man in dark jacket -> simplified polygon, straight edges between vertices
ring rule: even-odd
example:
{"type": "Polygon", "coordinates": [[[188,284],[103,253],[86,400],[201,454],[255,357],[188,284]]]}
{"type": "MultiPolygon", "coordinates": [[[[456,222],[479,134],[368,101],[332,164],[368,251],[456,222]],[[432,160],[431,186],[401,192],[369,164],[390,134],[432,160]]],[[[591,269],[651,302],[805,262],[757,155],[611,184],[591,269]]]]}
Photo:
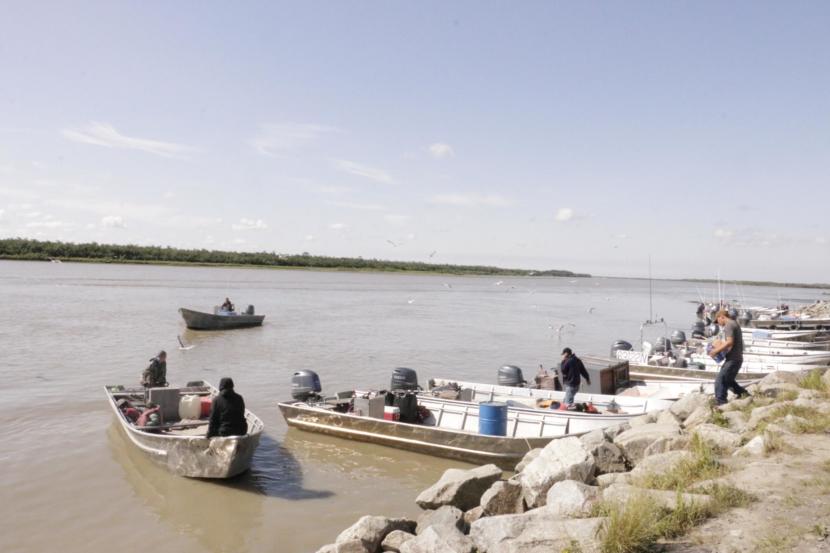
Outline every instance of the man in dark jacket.
{"type": "Polygon", "coordinates": [[[220,380],[219,387],[220,392],[212,401],[209,425],[207,434],[208,438],[219,436],[241,436],[247,434],[247,422],[245,418],[245,406],[243,398],[234,391],[234,384],[232,379],[227,377],[220,380]]]}
{"type": "Polygon", "coordinates": [[[142,372],[142,384],[145,388],[162,387],[166,387],[168,384],[166,378],[166,352],[162,350],[156,357],[150,359],[150,363],[146,369],[142,372]]]}
{"type": "Polygon", "coordinates": [[[575,396],[579,389],[581,380],[580,376],[584,377],[589,386],[590,384],[590,377],[582,361],[572,352],[571,348],[566,347],[562,352],[562,359],[560,371],[565,392],[564,403],[569,407],[573,405],[575,396]]]}

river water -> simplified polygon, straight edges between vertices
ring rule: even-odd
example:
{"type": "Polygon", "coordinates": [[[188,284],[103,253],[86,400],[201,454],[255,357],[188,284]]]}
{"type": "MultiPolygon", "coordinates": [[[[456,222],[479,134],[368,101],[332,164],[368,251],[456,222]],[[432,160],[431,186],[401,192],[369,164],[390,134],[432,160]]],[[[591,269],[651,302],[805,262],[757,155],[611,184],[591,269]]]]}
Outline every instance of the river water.
{"type": "MultiPolygon", "coordinates": [[[[564,345],[579,353],[605,353],[616,338],[638,342],[640,322],[649,318],[650,298],[655,318],[665,317],[669,329],[689,329],[700,294],[711,300],[714,286],[683,282],[654,281],[651,295],[648,280],[487,277],[23,262],[0,261],[0,294],[6,305],[0,312],[0,468],[0,551],[7,553],[59,551],[63,553],[110,551],[245,552],[313,552],[364,514],[418,516],[414,498],[447,469],[465,464],[288,429],[275,404],[290,397],[290,375],[299,368],[317,371],[327,392],[360,387],[387,387],[394,366],[416,368],[422,384],[432,376],[494,382],[501,364],[519,364],[531,378],[539,364],[554,365],[564,345]],[[266,430],[249,473],[230,482],[196,481],[170,475],[136,452],[116,425],[101,388],[106,384],[136,384],[144,367],[160,348],[168,350],[168,379],[174,384],[232,376],[248,407],[265,421],[266,430]],[[240,307],[252,304],[267,317],[261,328],[210,333],[187,331],[176,309],[182,306],[209,311],[227,295],[240,307]],[[195,348],[179,351],[176,335],[195,348]]],[[[822,298],[819,290],[727,286],[727,297],[772,306],[781,298],[793,305],[822,298]]]]}

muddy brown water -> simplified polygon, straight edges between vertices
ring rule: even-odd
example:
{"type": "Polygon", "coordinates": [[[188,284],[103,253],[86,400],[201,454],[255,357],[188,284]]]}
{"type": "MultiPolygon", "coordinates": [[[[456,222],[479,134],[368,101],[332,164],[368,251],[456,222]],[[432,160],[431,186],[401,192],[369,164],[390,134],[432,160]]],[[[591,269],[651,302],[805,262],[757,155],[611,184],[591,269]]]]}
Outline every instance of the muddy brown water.
{"type": "MultiPolygon", "coordinates": [[[[0,261],[0,337],[2,394],[0,398],[0,550],[6,553],[59,551],[64,553],[108,551],[225,552],[313,552],[364,514],[417,516],[414,498],[450,467],[466,467],[462,463],[287,429],[275,403],[289,397],[291,373],[299,369],[315,369],[328,392],[361,387],[387,387],[394,366],[415,368],[423,384],[430,376],[494,382],[499,365],[516,364],[532,377],[540,362],[551,367],[566,344],[578,353],[605,353],[615,339],[639,340],[639,323],[648,318],[649,284],[645,280],[483,277],[22,262],[0,261]],[[114,421],[101,388],[106,384],[135,384],[151,356],[162,348],[168,351],[168,378],[172,383],[232,376],[248,405],[267,425],[250,472],[229,482],[198,481],[172,476],[134,450],[114,421]],[[176,309],[181,306],[209,310],[227,295],[241,308],[250,304],[266,316],[264,327],[215,333],[187,331],[176,309]],[[180,352],[176,335],[195,348],[180,352]]],[[[655,316],[666,317],[669,329],[691,327],[700,283],[654,282],[655,316]]],[[[780,297],[819,297],[820,291],[743,287],[744,301],[773,305],[780,297]]]]}

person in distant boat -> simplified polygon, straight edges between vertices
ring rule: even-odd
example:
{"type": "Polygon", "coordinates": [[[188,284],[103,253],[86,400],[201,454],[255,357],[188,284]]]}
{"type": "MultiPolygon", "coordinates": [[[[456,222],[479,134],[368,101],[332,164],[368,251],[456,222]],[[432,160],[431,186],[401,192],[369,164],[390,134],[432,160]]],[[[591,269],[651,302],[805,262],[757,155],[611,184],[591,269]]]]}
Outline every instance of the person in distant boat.
{"type": "Polygon", "coordinates": [[[166,378],[166,352],[162,350],[156,357],[150,359],[150,363],[147,368],[143,371],[141,384],[146,388],[159,387],[166,387],[168,384],[166,378]]]}
{"type": "Polygon", "coordinates": [[[698,319],[702,320],[704,319],[705,309],[705,304],[701,302],[698,306],[696,314],[698,319]]]}
{"type": "Polygon", "coordinates": [[[231,312],[235,311],[235,307],[233,303],[226,297],[224,302],[221,307],[221,310],[224,311],[231,312]]]}
{"type": "Polygon", "coordinates": [[[565,392],[564,403],[569,407],[573,405],[575,396],[578,393],[581,382],[581,377],[584,378],[589,385],[591,384],[590,377],[582,361],[572,352],[571,348],[567,347],[562,350],[562,359],[560,367],[560,372],[565,392]]]}
{"type": "Polygon", "coordinates": [[[219,387],[219,394],[212,399],[209,424],[207,434],[208,438],[219,436],[244,436],[247,432],[247,422],[245,418],[245,408],[244,399],[234,391],[234,384],[231,378],[225,377],[220,380],[219,387]]]}
{"type": "Polygon", "coordinates": [[[737,383],[736,377],[743,363],[743,342],[742,331],[737,321],[729,318],[727,310],[721,309],[715,314],[715,321],[722,327],[724,340],[715,340],[712,348],[708,353],[714,360],[721,352],[725,352],[725,360],[715,380],[715,398],[718,405],[726,404],[728,390],[732,390],[738,397],[745,397],[749,395],[748,391],[737,383]]]}

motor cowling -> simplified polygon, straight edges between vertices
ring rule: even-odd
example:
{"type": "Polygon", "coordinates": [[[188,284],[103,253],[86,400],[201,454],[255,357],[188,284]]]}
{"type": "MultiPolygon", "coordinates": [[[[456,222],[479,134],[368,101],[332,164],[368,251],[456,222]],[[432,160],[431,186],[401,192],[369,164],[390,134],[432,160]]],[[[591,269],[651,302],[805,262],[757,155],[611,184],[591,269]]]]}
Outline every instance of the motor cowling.
{"type": "Polygon", "coordinates": [[[299,370],[292,375],[291,382],[291,394],[294,399],[300,401],[305,401],[310,398],[319,394],[322,390],[319,376],[314,371],[308,370],[299,370]]]}
{"type": "Polygon", "coordinates": [[[692,337],[695,338],[701,339],[706,337],[706,324],[702,321],[696,321],[692,327],[692,337]]]}
{"type": "Polygon", "coordinates": [[[390,389],[395,390],[416,390],[420,389],[417,378],[417,373],[414,369],[402,367],[399,367],[394,369],[391,379],[390,389]]]}
{"type": "Polygon", "coordinates": [[[617,340],[612,344],[610,352],[610,358],[615,360],[616,356],[616,351],[629,351],[633,350],[633,345],[625,340],[617,340]]]}
{"type": "Polygon", "coordinates": [[[654,352],[659,353],[663,353],[671,351],[671,343],[668,338],[664,337],[659,337],[656,341],[654,348],[654,352]]]}
{"type": "Polygon", "coordinates": [[[711,337],[715,336],[720,332],[720,328],[718,324],[712,323],[714,324],[709,325],[706,330],[706,335],[707,337],[711,337]]]}
{"type": "Polygon", "coordinates": [[[751,313],[747,311],[742,311],[737,320],[739,322],[740,326],[744,327],[749,326],[752,319],[751,313]]]}
{"type": "Polygon", "coordinates": [[[497,381],[499,385],[503,386],[518,387],[524,386],[526,383],[521,368],[511,365],[506,365],[499,368],[497,381]]]}
{"type": "Polygon", "coordinates": [[[675,330],[671,335],[670,339],[672,344],[676,346],[683,345],[686,341],[686,337],[685,332],[679,330],[675,330]]]}
{"type": "Polygon", "coordinates": [[[728,318],[733,320],[737,320],[739,315],[739,313],[737,309],[733,307],[728,309],[727,314],[728,318]]]}
{"type": "Polygon", "coordinates": [[[246,310],[245,313],[247,315],[254,315],[255,313],[255,309],[253,305],[248,305],[246,310]]]}

